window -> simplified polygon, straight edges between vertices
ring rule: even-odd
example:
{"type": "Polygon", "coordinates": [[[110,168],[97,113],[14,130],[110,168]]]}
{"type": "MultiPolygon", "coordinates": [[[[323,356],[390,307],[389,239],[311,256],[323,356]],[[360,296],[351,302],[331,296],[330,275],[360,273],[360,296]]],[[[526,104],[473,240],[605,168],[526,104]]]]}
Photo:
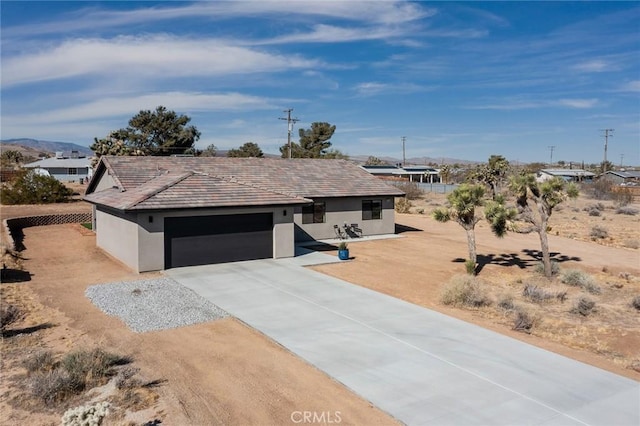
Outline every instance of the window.
{"type": "Polygon", "coordinates": [[[324,202],[320,202],[311,204],[302,207],[302,224],[319,223],[325,223],[325,216],[326,208],[324,202]]]}
{"type": "Polygon", "coordinates": [[[362,200],[362,220],[380,220],[382,217],[382,200],[362,200]]]}
{"type": "Polygon", "coordinates": [[[78,173],[77,168],[68,168],[68,175],[77,175],[78,173]]]}

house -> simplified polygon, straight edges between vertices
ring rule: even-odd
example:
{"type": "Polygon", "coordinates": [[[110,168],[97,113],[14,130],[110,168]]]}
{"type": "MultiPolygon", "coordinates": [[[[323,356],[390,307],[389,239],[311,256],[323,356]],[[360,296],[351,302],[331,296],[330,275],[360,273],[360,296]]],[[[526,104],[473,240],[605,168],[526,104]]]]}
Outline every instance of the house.
{"type": "Polygon", "coordinates": [[[592,181],[596,174],[586,171],[582,169],[541,169],[536,175],[536,180],[539,182],[543,182],[547,180],[551,179],[555,177],[559,177],[569,182],[575,182],[592,181]]]}
{"type": "Polygon", "coordinates": [[[618,185],[632,185],[630,186],[640,185],[640,171],[608,171],[599,177],[605,179],[606,179],[618,185]]]}
{"type": "Polygon", "coordinates": [[[47,174],[62,182],[87,181],[91,178],[92,174],[91,160],[83,156],[80,156],[77,151],[72,151],[70,155],[66,156],[61,152],[57,152],[55,157],[43,159],[32,163],[25,164],[24,167],[30,169],[34,169],[41,174],[47,174]]]}
{"type": "Polygon", "coordinates": [[[429,183],[434,183],[434,177],[436,182],[441,182],[438,169],[433,168],[426,166],[403,166],[405,167],[386,165],[364,165],[360,167],[375,176],[392,177],[404,179],[412,182],[429,183]]]}
{"type": "Polygon", "coordinates": [[[196,157],[157,157],[103,156],[87,189],[84,199],[93,204],[94,228],[97,234],[97,245],[135,270],[141,272],[185,266],[267,258],[294,257],[296,242],[336,238],[337,231],[355,233],[363,236],[395,233],[394,197],[405,195],[402,191],[372,176],[356,165],[344,160],[196,157]]]}

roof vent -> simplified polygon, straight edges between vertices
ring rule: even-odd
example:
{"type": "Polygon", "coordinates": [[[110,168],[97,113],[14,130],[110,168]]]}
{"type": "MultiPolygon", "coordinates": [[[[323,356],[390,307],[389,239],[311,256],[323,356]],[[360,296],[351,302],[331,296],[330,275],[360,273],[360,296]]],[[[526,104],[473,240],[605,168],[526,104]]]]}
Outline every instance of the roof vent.
{"type": "Polygon", "coordinates": [[[79,157],[79,152],[77,150],[73,150],[72,149],[70,158],[74,159],[78,159],[79,157]]]}

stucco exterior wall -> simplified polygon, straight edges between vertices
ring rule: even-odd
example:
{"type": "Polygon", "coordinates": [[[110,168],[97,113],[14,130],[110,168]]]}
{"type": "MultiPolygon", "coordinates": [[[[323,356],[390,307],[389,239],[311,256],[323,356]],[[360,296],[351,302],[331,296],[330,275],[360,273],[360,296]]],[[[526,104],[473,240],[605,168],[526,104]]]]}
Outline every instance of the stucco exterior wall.
{"type": "Polygon", "coordinates": [[[99,192],[103,190],[111,188],[115,186],[115,182],[113,178],[106,171],[99,179],[99,180],[94,191],[95,192],[99,192]]]}
{"type": "Polygon", "coordinates": [[[68,174],[69,168],[65,167],[49,167],[45,168],[42,168],[48,171],[50,175],[60,181],[69,182],[73,181],[77,181],[81,178],[85,181],[88,177],[88,168],[72,168],[77,170],[77,174],[68,174]]]}
{"type": "Polygon", "coordinates": [[[389,234],[395,233],[395,220],[394,197],[390,196],[382,197],[366,197],[313,199],[317,202],[325,202],[326,208],[325,223],[302,224],[302,207],[296,207],[294,216],[296,241],[302,241],[337,238],[334,225],[338,225],[343,230],[345,222],[348,225],[356,224],[362,231],[362,236],[389,234]],[[375,220],[362,220],[362,204],[363,200],[382,200],[382,218],[375,220]]]}
{"type": "Polygon", "coordinates": [[[95,211],[96,245],[108,253],[118,259],[137,272],[143,272],[139,269],[138,258],[138,227],[135,214],[124,214],[99,207],[95,211]]]}
{"type": "Polygon", "coordinates": [[[168,217],[178,217],[241,214],[260,213],[273,213],[273,248],[274,258],[293,257],[295,253],[295,247],[293,235],[293,207],[240,208],[189,210],[137,213],[136,217],[138,246],[138,272],[161,270],[164,269],[164,219],[168,217]]]}

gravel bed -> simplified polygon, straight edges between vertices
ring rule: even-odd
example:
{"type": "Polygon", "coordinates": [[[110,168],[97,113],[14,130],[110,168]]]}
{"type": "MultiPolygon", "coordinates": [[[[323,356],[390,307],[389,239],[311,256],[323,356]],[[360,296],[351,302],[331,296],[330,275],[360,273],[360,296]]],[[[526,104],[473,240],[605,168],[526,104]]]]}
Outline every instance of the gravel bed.
{"type": "Polygon", "coordinates": [[[129,328],[136,332],[144,332],[168,329],[200,323],[218,319],[228,316],[226,312],[182,285],[167,277],[127,282],[118,282],[96,285],[87,288],[85,295],[101,310],[107,314],[118,317],[126,323],[129,328]]]}

